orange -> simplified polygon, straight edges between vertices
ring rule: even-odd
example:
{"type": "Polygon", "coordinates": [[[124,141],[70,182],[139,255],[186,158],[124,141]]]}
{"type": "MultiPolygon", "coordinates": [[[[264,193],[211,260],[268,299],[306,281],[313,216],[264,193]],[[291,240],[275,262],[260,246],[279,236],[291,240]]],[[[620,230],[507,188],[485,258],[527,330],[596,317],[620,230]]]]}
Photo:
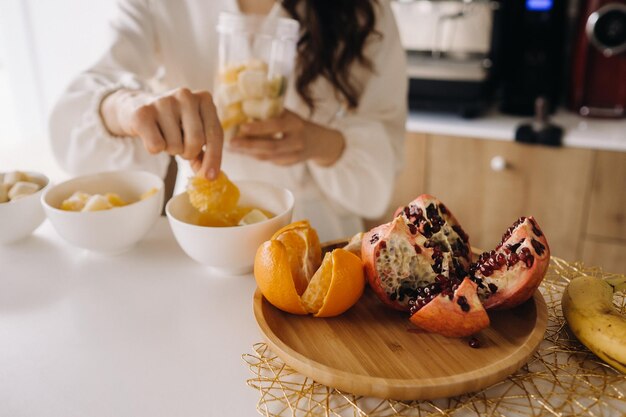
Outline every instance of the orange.
{"type": "Polygon", "coordinates": [[[278,231],[271,239],[260,246],[255,257],[254,272],[258,287],[268,301],[277,308],[295,314],[304,314],[311,313],[316,317],[331,317],[343,313],[358,301],[364,290],[365,280],[361,261],[359,257],[343,249],[337,249],[325,255],[324,260],[320,264],[321,248],[317,234],[307,221],[299,221],[286,226],[278,231]]]}
{"type": "Polygon", "coordinates": [[[190,178],[187,187],[187,191],[191,205],[201,212],[228,212],[234,209],[237,205],[240,194],[239,190],[235,184],[230,181],[224,172],[220,171],[218,177],[214,180],[209,180],[203,177],[198,176],[190,178]]]}

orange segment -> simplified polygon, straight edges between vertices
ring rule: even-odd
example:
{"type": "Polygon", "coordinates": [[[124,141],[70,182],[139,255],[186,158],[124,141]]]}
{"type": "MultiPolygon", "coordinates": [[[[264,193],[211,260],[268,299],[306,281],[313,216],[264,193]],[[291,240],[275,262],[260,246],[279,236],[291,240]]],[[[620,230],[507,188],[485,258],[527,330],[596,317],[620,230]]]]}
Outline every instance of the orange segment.
{"type": "Polygon", "coordinates": [[[270,240],[262,244],[257,251],[254,264],[254,275],[258,286],[266,299],[274,306],[284,311],[295,314],[308,314],[297,292],[291,275],[287,250],[281,242],[274,240],[270,240]]]}
{"type": "Polygon", "coordinates": [[[240,195],[239,190],[236,185],[231,182],[225,174],[221,171],[216,179],[211,181],[203,177],[197,176],[189,179],[187,191],[191,205],[201,212],[228,212],[232,210],[236,207],[240,195]]]}
{"type": "Polygon", "coordinates": [[[289,263],[292,277],[294,281],[297,292],[301,295],[309,284],[309,281],[321,264],[321,247],[317,233],[310,225],[307,221],[301,221],[286,226],[275,233],[273,239],[277,240],[283,243],[288,250],[289,263]]]}
{"type": "Polygon", "coordinates": [[[324,299],[323,305],[315,315],[315,317],[332,317],[343,313],[355,304],[363,294],[365,286],[365,280],[361,258],[352,253],[342,249],[335,249],[332,253],[332,276],[329,289],[324,299]]]}
{"type": "Polygon", "coordinates": [[[330,287],[333,276],[333,257],[331,253],[326,253],[321,265],[311,279],[308,286],[302,295],[302,301],[306,309],[310,313],[317,313],[321,308],[324,303],[327,294],[330,287]]]}

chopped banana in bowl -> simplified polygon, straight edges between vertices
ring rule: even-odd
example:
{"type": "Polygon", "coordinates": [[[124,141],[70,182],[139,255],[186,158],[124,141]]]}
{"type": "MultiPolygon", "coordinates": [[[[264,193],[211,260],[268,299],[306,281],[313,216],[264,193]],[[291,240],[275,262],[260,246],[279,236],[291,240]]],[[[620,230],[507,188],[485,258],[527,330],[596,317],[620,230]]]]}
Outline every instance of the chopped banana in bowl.
{"type": "Polygon", "coordinates": [[[72,245],[96,252],[113,254],[129,250],[147,234],[161,213],[164,195],[164,185],[161,178],[151,173],[140,171],[113,171],[75,178],[52,187],[41,198],[47,215],[58,234],[72,245]]]}
{"type": "Polygon", "coordinates": [[[46,219],[40,199],[42,193],[49,183],[48,177],[35,172],[17,171],[0,173],[0,244],[12,243],[28,236],[46,219]]]}

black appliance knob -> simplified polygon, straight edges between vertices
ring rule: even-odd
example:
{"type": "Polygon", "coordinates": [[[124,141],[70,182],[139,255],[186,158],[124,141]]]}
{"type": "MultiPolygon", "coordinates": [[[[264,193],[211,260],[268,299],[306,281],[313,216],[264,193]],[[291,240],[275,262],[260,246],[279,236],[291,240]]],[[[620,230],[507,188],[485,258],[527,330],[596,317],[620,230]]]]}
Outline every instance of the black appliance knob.
{"type": "Polygon", "coordinates": [[[616,55],[622,52],[626,51],[626,4],[610,3],[594,11],[588,18],[586,24],[586,33],[591,43],[601,52],[608,57],[616,55]]]}

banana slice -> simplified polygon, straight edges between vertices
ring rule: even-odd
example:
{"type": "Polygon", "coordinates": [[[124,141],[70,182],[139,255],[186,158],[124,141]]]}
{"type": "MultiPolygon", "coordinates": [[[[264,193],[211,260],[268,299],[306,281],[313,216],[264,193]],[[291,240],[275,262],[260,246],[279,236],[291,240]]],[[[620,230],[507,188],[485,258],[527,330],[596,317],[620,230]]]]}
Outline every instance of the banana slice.
{"type": "Polygon", "coordinates": [[[601,359],[621,372],[626,374],[626,317],[620,314],[613,304],[614,293],[620,291],[626,291],[626,278],[612,279],[605,280],[588,276],[581,276],[572,279],[564,291],[561,301],[563,313],[571,330],[580,341],[601,359]]]}
{"type": "Polygon", "coordinates": [[[78,191],[76,191],[67,199],[63,201],[60,208],[67,211],[81,211],[89,199],[91,195],[78,191]]]}
{"type": "Polygon", "coordinates": [[[232,104],[240,102],[243,98],[242,94],[237,84],[233,83],[234,84],[219,84],[216,89],[215,96],[216,104],[218,108],[226,108],[232,104]]]}
{"type": "Polygon", "coordinates": [[[257,209],[253,209],[245,215],[239,222],[239,226],[247,225],[261,222],[269,219],[269,217],[264,214],[264,213],[257,209]]]}
{"type": "Polygon", "coordinates": [[[243,101],[243,111],[249,118],[264,120],[273,117],[278,116],[282,110],[282,105],[279,99],[264,98],[262,99],[251,99],[243,101]]]}
{"type": "Polygon", "coordinates": [[[12,186],[8,192],[8,197],[11,201],[31,195],[39,190],[39,185],[31,182],[25,181],[18,181],[12,186]]]}
{"type": "Polygon", "coordinates": [[[267,77],[267,72],[262,70],[246,69],[239,73],[237,84],[244,99],[259,99],[263,98],[265,89],[265,84],[267,77]]]}
{"type": "Polygon", "coordinates": [[[3,184],[8,185],[9,188],[13,187],[17,182],[21,182],[21,181],[25,182],[29,180],[26,174],[22,172],[18,171],[14,171],[10,172],[4,173],[3,184]]]}
{"type": "Polygon", "coordinates": [[[81,211],[85,212],[86,211],[96,211],[107,210],[113,208],[113,206],[105,196],[99,194],[95,194],[90,197],[81,211]]]}
{"type": "Polygon", "coordinates": [[[10,188],[6,185],[0,182],[0,203],[5,203],[9,201],[8,193],[9,189],[10,188]]]}

